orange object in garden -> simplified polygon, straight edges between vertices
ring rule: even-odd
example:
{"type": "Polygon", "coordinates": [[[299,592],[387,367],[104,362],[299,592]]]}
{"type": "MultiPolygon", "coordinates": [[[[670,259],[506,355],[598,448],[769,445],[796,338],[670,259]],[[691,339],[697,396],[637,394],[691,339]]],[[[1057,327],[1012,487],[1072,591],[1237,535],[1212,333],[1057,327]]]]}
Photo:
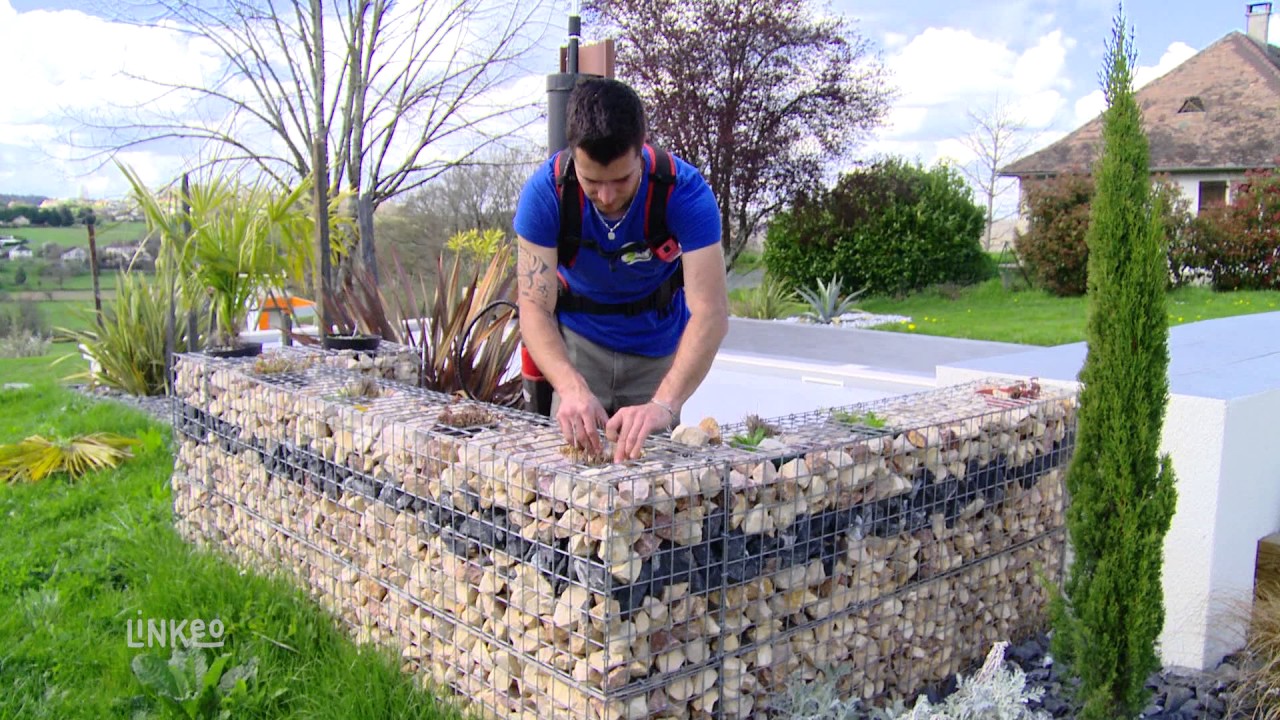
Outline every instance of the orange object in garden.
{"type": "Polygon", "coordinates": [[[259,299],[257,310],[249,312],[247,324],[249,330],[262,330],[279,329],[283,327],[285,314],[292,316],[292,325],[296,327],[315,324],[317,315],[314,302],[297,296],[282,297],[273,295],[259,299]]]}

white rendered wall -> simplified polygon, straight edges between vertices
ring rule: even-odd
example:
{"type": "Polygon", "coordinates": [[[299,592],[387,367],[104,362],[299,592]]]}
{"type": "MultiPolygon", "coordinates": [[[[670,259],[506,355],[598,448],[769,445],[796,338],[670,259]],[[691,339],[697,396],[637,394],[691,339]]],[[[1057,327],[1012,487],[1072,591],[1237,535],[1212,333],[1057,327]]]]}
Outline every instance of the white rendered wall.
{"type": "Polygon", "coordinates": [[[1212,661],[1241,647],[1245,625],[1243,613],[1249,606],[1252,598],[1258,540],[1280,529],[1280,455],[1276,451],[1276,416],[1280,401],[1280,387],[1270,391],[1232,400],[1228,403],[1216,527],[1211,583],[1215,593],[1210,599],[1206,657],[1212,661]]]}
{"type": "Polygon", "coordinates": [[[1224,181],[1227,185],[1227,199],[1230,203],[1234,185],[1244,179],[1244,173],[1239,171],[1229,172],[1218,172],[1194,173],[1178,173],[1170,177],[1178,186],[1184,197],[1189,201],[1191,214],[1196,215],[1199,211],[1199,184],[1203,181],[1224,181]]]}
{"type": "Polygon", "coordinates": [[[1165,602],[1165,624],[1159,640],[1161,661],[1164,665],[1201,669],[1215,666],[1225,654],[1239,645],[1220,652],[1214,658],[1208,646],[1211,627],[1213,585],[1211,574],[1222,529],[1218,521],[1221,492],[1221,476],[1228,403],[1221,400],[1172,395],[1166,413],[1160,452],[1169,454],[1176,478],[1177,508],[1165,541],[1162,583],[1165,602]]]}

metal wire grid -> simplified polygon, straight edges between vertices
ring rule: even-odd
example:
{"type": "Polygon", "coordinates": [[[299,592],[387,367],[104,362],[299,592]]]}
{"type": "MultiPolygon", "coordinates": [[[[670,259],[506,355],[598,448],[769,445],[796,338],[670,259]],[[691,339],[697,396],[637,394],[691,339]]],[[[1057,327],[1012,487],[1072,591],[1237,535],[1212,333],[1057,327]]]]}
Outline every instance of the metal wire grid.
{"type": "MultiPolygon", "coordinates": [[[[989,500],[994,506],[1006,498],[995,498],[1000,485],[990,477],[1000,472],[988,469],[987,479],[965,478],[973,487],[965,486],[957,478],[954,494],[940,493],[920,503],[924,509],[952,507],[957,517],[949,519],[947,511],[930,513],[929,528],[918,528],[910,539],[895,522],[907,523],[911,514],[901,508],[869,513],[871,534],[866,535],[866,516],[844,515],[856,530],[834,531],[842,515],[820,512],[809,516],[809,538],[800,537],[804,531],[794,521],[783,528],[784,532],[759,532],[749,539],[724,534],[723,522],[734,523],[729,509],[749,492],[746,487],[735,492],[731,481],[737,468],[711,466],[692,478],[688,448],[669,448],[671,457],[649,461],[656,469],[645,469],[640,463],[621,468],[583,469],[562,461],[558,469],[545,460],[546,450],[558,443],[554,432],[543,432],[540,437],[493,439],[477,452],[471,437],[462,442],[448,442],[432,447],[425,463],[413,463],[419,473],[435,463],[435,469],[443,470],[460,465],[468,472],[473,462],[482,475],[485,462],[490,463],[489,473],[500,455],[508,455],[501,481],[506,483],[508,511],[514,500],[529,502],[529,512],[508,512],[513,522],[524,521],[519,537],[527,544],[521,552],[509,553],[515,535],[507,528],[501,549],[484,541],[496,542],[502,535],[491,520],[478,519],[472,514],[486,502],[469,502],[455,484],[446,494],[443,487],[426,495],[442,502],[413,510],[425,515],[427,547],[441,547],[440,558],[457,557],[470,574],[479,573],[476,584],[466,593],[470,602],[488,603],[521,613],[515,626],[537,617],[533,625],[546,626],[546,614],[551,614],[549,638],[541,631],[531,639],[525,632],[518,642],[511,642],[510,627],[495,632],[483,622],[464,624],[463,643],[474,647],[475,637],[480,636],[494,652],[505,653],[498,662],[536,668],[533,679],[512,677],[501,694],[490,681],[490,694],[510,700],[512,690],[518,691],[524,707],[548,707],[543,701],[549,699],[567,712],[590,711],[590,716],[619,711],[629,716],[644,707],[646,712],[743,714],[746,702],[754,706],[758,689],[771,689],[796,670],[793,659],[805,653],[787,653],[787,660],[775,662],[773,655],[782,640],[801,649],[826,646],[806,639],[826,636],[828,627],[839,636],[859,612],[873,618],[875,609],[892,601],[887,599],[910,588],[919,593],[927,579],[935,584],[973,570],[974,562],[999,563],[978,553],[1004,552],[1011,557],[1027,546],[1010,544],[1001,552],[999,543],[980,536],[986,530],[978,528],[978,538],[958,546],[970,552],[969,565],[939,564],[934,570],[921,570],[919,557],[935,563],[939,542],[930,544],[920,539],[950,522],[970,520],[978,515],[989,500]],[[879,592],[858,594],[853,588],[874,579],[865,568],[889,574],[895,579],[879,592]],[[832,549],[847,556],[856,571],[833,577],[832,549]],[[718,477],[731,479],[719,485],[719,504],[707,500],[717,497],[715,488],[702,485],[718,477]],[[707,560],[706,551],[719,544],[720,558],[707,560]],[[606,498],[591,493],[602,486],[612,489],[606,498]],[[855,610],[844,618],[837,616],[841,605],[855,610]],[[890,546],[904,542],[913,549],[909,552],[890,546]],[[716,711],[714,696],[726,700],[716,711]],[[814,554],[819,555],[802,565],[801,558],[814,554]],[[863,517],[862,531],[857,530],[856,518],[863,517]],[[606,522],[593,527],[591,523],[607,517],[606,522]],[[896,528],[899,534],[895,540],[888,531],[896,528]],[[607,572],[596,560],[608,561],[607,572]],[[964,511],[973,513],[970,518],[959,517],[964,511]],[[720,536],[716,536],[716,522],[721,523],[720,536]],[[652,494],[637,498],[648,487],[652,494]],[[966,492],[973,498],[962,504],[966,492]],[[600,510],[613,507],[607,516],[600,510]],[[493,592],[502,583],[504,592],[493,592]],[[626,521],[627,510],[635,510],[626,521]],[[711,577],[718,567],[719,578],[711,577]]],[[[1039,503],[1052,504],[1041,487],[1057,481],[1046,472],[1062,464],[1043,459],[1041,466],[1004,474],[1017,480],[1014,492],[1023,491],[1028,503],[1036,504],[1035,492],[1040,492],[1039,503]],[[1040,482],[1026,482],[1038,476],[1040,482]]],[[[800,515],[785,496],[774,494],[762,503],[756,494],[755,517],[800,515]]],[[[781,487],[803,482],[796,457],[789,464],[769,462],[784,478],[781,487]]],[[[312,461],[304,473],[328,479],[329,471],[312,461]]],[[[489,674],[497,673],[500,680],[511,674],[512,667],[502,670],[489,657],[489,674]]],[[[874,666],[872,653],[859,658],[856,649],[849,654],[863,666],[874,666]]],[[[879,695],[887,690],[882,679],[860,689],[864,695],[869,686],[879,695]]],[[[811,671],[824,656],[819,653],[799,665],[811,671]]],[[[439,614],[439,605],[419,601],[414,607],[439,614]]],[[[455,607],[446,620],[466,616],[466,610],[455,607]]],[[[919,672],[894,673],[894,677],[915,679],[919,672]]],[[[494,711],[511,703],[496,701],[488,704],[494,711]]],[[[867,642],[860,635],[852,634],[851,645],[867,642]]],[[[458,653],[446,647],[440,655],[457,658],[458,653]]],[[[457,568],[440,568],[447,576],[457,575],[457,568]]],[[[810,453],[809,462],[821,468],[821,461],[810,453]]],[[[1054,452],[1069,452],[1069,446],[1063,443],[1054,452]]],[[[809,473],[809,490],[819,474],[809,473]]],[[[466,693],[475,690],[451,681],[466,693]]],[[[838,468],[834,479],[838,484],[842,470],[838,468]]],[[[892,652],[880,652],[874,657],[889,656],[892,652]]]]}

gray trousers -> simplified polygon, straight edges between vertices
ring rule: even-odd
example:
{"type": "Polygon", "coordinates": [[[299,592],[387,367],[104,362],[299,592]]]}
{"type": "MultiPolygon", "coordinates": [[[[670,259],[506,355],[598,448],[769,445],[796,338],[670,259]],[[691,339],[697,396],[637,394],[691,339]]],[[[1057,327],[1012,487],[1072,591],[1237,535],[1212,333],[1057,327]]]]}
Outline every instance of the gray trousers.
{"type": "MultiPolygon", "coordinates": [[[[647,403],[652,399],[657,388],[669,370],[675,354],[657,358],[622,353],[606,349],[561,326],[560,330],[566,346],[568,360],[587,382],[590,389],[611,417],[622,407],[647,403]]],[[[552,397],[551,416],[555,416],[561,400],[557,391],[552,397]]],[[[679,423],[677,417],[671,427],[679,423]]]]}

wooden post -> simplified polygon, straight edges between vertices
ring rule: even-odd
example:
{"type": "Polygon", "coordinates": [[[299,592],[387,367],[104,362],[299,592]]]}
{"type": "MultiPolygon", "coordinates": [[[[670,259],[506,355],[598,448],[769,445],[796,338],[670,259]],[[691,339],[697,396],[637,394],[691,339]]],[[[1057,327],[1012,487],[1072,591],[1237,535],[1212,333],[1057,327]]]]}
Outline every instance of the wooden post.
{"type": "MultiPolygon", "coordinates": [[[[317,256],[317,271],[314,280],[318,326],[318,337],[322,343],[328,332],[330,313],[327,300],[331,286],[331,256],[329,226],[329,172],[327,148],[328,134],[324,104],[324,52],[313,52],[314,114],[314,137],[311,149],[314,212],[315,216],[315,241],[317,256]]],[[[323,4],[318,0],[312,0],[312,48],[323,48],[323,4]]]]}
{"type": "Polygon", "coordinates": [[[1255,598],[1265,589],[1269,588],[1276,593],[1280,593],[1280,533],[1275,533],[1258,540],[1255,570],[1255,598]]]}
{"type": "Polygon", "coordinates": [[[95,217],[91,212],[86,219],[88,237],[93,294],[97,323],[100,329],[103,327],[102,312],[98,266],[98,258],[96,245],[95,222],[95,217]]]}
{"type": "MultiPolygon", "coordinates": [[[[167,269],[169,273],[168,300],[168,310],[166,316],[164,362],[165,360],[165,379],[166,389],[171,395],[172,369],[172,357],[176,349],[176,309],[175,290],[177,270],[174,266],[173,245],[175,239],[161,237],[167,269]]],[[[190,237],[189,174],[183,174],[181,186],[184,238],[184,243],[190,237]]],[[[195,343],[194,338],[189,341],[195,343]]]]}

